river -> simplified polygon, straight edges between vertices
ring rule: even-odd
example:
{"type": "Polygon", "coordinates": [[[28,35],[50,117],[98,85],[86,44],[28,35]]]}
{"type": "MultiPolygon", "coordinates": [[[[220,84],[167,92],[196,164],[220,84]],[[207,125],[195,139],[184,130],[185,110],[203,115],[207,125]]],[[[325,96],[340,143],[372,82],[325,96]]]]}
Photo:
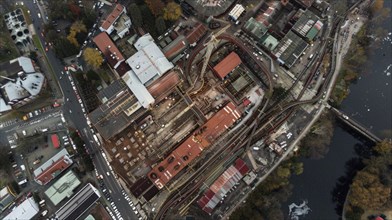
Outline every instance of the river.
{"type": "MultiPolygon", "coordinates": [[[[307,205],[311,210],[307,215],[299,217],[299,219],[307,219],[330,220],[339,219],[339,213],[335,209],[337,205],[333,200],[333,196],[332,192],[339,181],[339,178],[344,176],[347,170],[346,163],[353,158],[357,158],[358,156],[354,149],[369,146],[369,144],[362,141],[342,128],[339,123],[336,123],[332,140],[328,152],[323,159],[317,160],[302,158],[300,159],[304,164],[304,171],[302,175],[298,176],[293,176],[290,180],[294,187],[292,194],[286,203],[282,205],[283,211],[287,217],[289,210],[288,205],[294,203],[298,205],[304,201],[308,201],[307,205]]],[[[382,138],[391,137],[392,119],[392,89],[392,43],[389,39],[384,39],[380,47],[369,52],[367,63],[363,67],[363,71],[359,79],[350,86],[350,94],[343,102],[340,109],[348,115],[372,130],[377,135],[382,138]]],[[[392,32],[392,25],[390,21],[386,21],[380,25],[390,33],[392,32]]],[[[385,1],[385,7],[391,8],[392,1],[385,1]]],[[[341,198],[345,197],[342,192],[341,198]]],[[[388,38],[392,38],[391,34],[388,38]]]]}

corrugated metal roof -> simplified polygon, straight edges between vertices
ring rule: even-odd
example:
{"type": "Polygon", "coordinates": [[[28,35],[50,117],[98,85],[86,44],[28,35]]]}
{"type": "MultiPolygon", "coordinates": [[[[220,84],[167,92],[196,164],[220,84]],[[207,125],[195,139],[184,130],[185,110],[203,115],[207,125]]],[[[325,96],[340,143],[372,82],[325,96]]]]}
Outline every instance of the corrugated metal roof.
{"type": "Polygon", "coordinates": [[[152,182],[160,189],[183,169],[187,165],[197,157],[203,150],[211,145],[221,133],[227,130],[234,122],[240,118],[240,114],[233,103],[230,102],[222,109],[214,115],[202,126],[190,136],[166,158],[157,165],[153,167],[152,171],[148,175],[152,182]]]}
{"type": "Polygon", "coordinates": [[[232,52],[221,61],[213,68],[217,75],[222,79],[228,75],[232,70],[242,63],[242,62],[240,58],[235,52],[232,52]]]}
{"type": "Polygon", "coordinates": [[[242,159],[238,158],[233,165],[232,165],[221,174],[214,182],[205,192],[203,196],[197,202],[204,212],[211,213],[216,206],[219,202],[233,187],[236,183],[240,181],[245,174],[250,170],[242,159]],[[236,169],[239,168],[240,170],[236,169]]]}
{"type": "Polygon", "coordinates": [[[144,108],[149,108],[152,103],[154,103],[154,99],[143,84],[132,70],[129,70],[122,78],[126,84],[131,90],[132,92],[140,103],[144,108]]]}

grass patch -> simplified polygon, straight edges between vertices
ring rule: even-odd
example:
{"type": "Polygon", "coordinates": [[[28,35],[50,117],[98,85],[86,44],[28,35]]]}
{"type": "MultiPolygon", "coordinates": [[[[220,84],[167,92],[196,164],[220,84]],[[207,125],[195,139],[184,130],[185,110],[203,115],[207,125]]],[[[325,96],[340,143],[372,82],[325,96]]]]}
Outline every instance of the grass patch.
{"type": "Polygon", "coordinates": [[[35,46],[36,47],[37,47],[40,52],[43,53],[44,53],[44,50],[43,45],[42,45],[40,40],[37,34],[33,35],[32,36],[33,42],[35,46]]]}
{"type": "Polygon", "coordinates": [[[27,25],[28,25],[32,24],[32,20],[30,16],[30,13],[28,13],[28,10],[26,6],[24,5],[19,7],[22,9],[27,25]]]}

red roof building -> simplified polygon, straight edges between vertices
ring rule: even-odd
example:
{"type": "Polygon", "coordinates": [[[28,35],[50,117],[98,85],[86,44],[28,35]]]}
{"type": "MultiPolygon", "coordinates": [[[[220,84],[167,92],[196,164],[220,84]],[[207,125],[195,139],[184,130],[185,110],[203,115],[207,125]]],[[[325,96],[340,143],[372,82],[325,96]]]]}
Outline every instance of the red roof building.
{"type": "Polygon", "coordinates": [[[241,61],[240,57],[234,52],[232,52],[221,61],[213,68],[214,71],[220,79],[223,79],[232,71],[243,62],[241,61]]]}
{"type": "Polygon", "coordinates": [[[105,30],[109,29],[111,26],[119,17],[123,12],[124,10],[124,6],[120,5],[122,4],[117,4],[113,10],[106,18],[102,23],[101,28],[105,30]]]}
{"type": "Polygon", "coordinates": [[[96,36],[93,40],[96,45],[103,54],[105,58],[109,64],[112,68],[117,69],[124,60],[125,60],[123,56],[112,40],[106,32],[102,32],[96,36]]]}
{"type": "Polygon", "coordinates": [[[237,111],[236,106],[230,102],[213,116],[202,126],[189,137],[166,158],[153,168],[152,169],[148,176],[153,183],[160,189],[165,185],[184,168],[197,157],[199,156],[204,149],[209,147],[216,139],[221,134],[231,126],[239,119],[241,114],[237,111]]]}
{"type": "Polygon", "coordinates": [[[60,145],[58,135],[56,134],[52,134],[51,136],[51,140],[54,147],[55,148],[59,148],[60,145]]]}
{"type": "Polygon", "coordinates": [[[155,100],[156,104],[157,103],[164,99],[175,87],[179,82],[180,84],[180,79],[176,71],[177,70],[172,70],[158,79],[153,82],[152,84],[147,87],[147,89],[152,96],[155,100]]]}
{"type": "Polygon", "coordinates": [[[188,43],[192,45],[192,44],[197,42],[199,40],[206,34],[207,30],[207,28],[202,23],[198,23],[188,34],[187,32],[186,38],[188,41],[188,43]]]}
{"type": "Polygon", "coordinates": [[[235,161],[234,165],[231,165],[222,175],[218,177],[212,185],[207,189],[202,197],[198,200],[198,204],[206,213],[210,214],[213,210],[230,190],[232,189],[235,184],[239,182],[246,173],[250,171],[248,167],[243,160],[239,158],[235,161]]]}
{"type": "Polygon", "coordinates": [[[40,166],[34,170],[35,181],[39,184],[41,185],[45,185],[48,183],[70,166],[71,166],[73,162],[68,153],[66,149],[62,149],[62,150],[52,157],[40,166]]]}

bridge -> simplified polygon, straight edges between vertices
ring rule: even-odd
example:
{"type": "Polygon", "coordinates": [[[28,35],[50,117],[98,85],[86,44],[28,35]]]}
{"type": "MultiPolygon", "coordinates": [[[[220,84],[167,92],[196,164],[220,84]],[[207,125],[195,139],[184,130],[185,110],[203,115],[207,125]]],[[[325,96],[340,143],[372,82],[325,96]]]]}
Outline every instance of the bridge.
{"type": "Polygon", "coordinates": [[[360,124],[360,123],[349,117],[343,113],[339,110],[331,106],[330,109],[341,121],[356,131],[364,137],[365,137],[375,143],[379,143],[382,141],[379,137],[374,134],[368,129],[364,126],[360,124]]]}

